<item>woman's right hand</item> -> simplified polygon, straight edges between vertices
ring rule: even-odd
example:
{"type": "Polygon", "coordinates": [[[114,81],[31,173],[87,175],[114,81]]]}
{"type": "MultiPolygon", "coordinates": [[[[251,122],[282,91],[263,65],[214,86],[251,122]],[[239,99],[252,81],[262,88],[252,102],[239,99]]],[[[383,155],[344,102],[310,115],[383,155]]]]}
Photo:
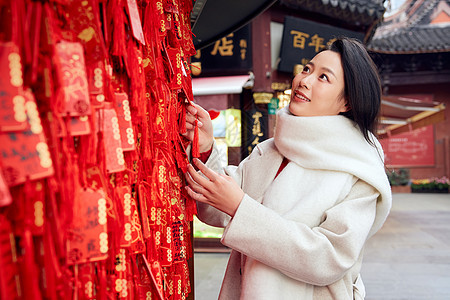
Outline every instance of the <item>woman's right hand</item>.
{"type": "Polygon", "coordinates": [[[208,112],[200,106],[194,103],[193,105],[188,105],[186,109],[186,128],[187,132],[182,135],[192,142],[194,137],[195,121],[198,120],[198,126],[199,148],[199,153],[205,152],[210,150],[213,144],[213,128],[211,120],[208,112]]]}

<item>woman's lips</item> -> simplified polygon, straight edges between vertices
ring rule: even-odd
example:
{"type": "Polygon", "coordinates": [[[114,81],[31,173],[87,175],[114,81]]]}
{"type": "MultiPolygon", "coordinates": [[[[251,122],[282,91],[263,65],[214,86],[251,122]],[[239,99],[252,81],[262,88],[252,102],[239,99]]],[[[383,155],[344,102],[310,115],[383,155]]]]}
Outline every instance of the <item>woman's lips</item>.
{"type": "Polygon", "coordinates": [[[311,100],[307,98],[304,94],[298,91],[295,91],[293,94],[293,98],[295,101],[302,102],[311,102],[311,100]]]}

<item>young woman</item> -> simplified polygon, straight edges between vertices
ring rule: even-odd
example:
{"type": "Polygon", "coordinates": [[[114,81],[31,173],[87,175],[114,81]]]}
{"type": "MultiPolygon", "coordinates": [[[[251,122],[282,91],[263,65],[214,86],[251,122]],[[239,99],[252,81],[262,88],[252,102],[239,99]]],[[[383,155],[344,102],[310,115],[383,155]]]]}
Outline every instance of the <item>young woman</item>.
{"type": "Polygon", "coordinates": [[[364,247],[367,240],[381,228],[391,207],[391,191],[384,169],[382,148],[373,134],[380,106],[381,91],[379,78],[373,63],[363,46],[355,40],[342,38],[336,40],[329,49],[317,54],[293,80],[290,105],[278,113],[274,138],[261,142],[238,167],[221,168],[213,139],[211,122],[207,112],[198,106],[190,107],[187,118],[188,138],[192,140],[194,119],[200,120],[200,151],[212,150],[205,164],[194,158],[194,163],[203,175],[190,166],[186,178],[189,185],[188,192],[198,203],[198,217],[209,225],[225,227],[221,242],[232,249],[219,299],[364,299],[365,291],[360,275],[364,247]]]}

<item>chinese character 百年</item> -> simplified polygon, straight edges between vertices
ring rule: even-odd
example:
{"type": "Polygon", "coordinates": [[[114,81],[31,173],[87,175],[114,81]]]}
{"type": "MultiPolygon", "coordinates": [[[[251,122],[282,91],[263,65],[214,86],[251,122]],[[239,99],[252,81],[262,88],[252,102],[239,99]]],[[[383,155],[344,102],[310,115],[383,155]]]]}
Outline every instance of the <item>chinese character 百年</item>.
{"type": "Polygon", "coordinates": [[[310,46],[316,47],[315,48],[315,52],[317,52],[321,49],[325,48],[325,45],[323,44],[324,38],[319,37],[316,33],[315,35],[311,37],[311,42],[307,45],[310,46]]]}
{"type": "Polygon", "coordinates": [[[302,32],[294,30],[292,30],[291,29],[290,34],[294,35],[293,42],[293,47],[296,48],[304,49],[305,45],[306,38],[310,37],[309,36],[309,34],[302,32]]]}

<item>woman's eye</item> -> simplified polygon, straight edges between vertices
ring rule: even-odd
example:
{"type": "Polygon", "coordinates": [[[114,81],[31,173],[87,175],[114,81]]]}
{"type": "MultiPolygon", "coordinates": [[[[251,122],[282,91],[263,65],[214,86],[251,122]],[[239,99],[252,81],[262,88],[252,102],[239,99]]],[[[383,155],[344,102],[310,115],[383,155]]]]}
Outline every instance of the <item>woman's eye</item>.
{"type": "Polygon", "coordinates": [[[309,73],[310,69],[308,66],[304,66],[303,71],[301,72],[305,73],[309,73]]]}
{"type": "Polygon", "coordinates": [[[324,80],[328,81],[328,76],[326,74],[322,74],[321,76],[320,74],[320,78],[324,80]]]}

